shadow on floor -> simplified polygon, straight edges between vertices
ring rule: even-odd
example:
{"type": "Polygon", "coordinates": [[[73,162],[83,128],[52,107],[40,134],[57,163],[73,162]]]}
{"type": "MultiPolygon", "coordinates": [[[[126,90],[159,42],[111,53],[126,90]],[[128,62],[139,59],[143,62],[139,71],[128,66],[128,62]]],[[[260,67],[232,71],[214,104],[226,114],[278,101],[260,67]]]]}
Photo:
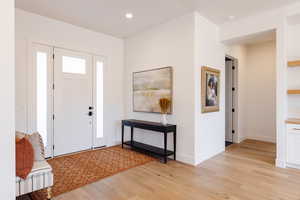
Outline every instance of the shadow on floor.
{"type": "Polygon", "coordinates": [[[232,142],[225,141],[225,147],[229,146],[233,144],[232,142]]]}

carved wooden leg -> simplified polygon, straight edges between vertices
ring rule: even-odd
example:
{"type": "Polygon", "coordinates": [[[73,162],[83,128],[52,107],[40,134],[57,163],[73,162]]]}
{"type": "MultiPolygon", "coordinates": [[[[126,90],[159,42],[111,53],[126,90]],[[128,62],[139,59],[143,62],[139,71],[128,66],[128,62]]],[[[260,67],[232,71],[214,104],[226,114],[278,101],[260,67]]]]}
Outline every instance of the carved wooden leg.
{"type": "Polygon", "coordinates": [[[52,189],[53,188],[49,187],[47,189],[47,199],[50,200],[51,200],[52,196],[52,189]]]}

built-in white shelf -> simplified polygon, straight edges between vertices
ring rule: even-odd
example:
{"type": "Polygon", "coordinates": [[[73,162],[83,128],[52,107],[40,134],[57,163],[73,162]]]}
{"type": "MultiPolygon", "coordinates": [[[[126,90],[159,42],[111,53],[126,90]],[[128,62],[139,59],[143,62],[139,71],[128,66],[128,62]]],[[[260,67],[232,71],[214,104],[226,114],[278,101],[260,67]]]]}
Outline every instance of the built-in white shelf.
{"type": "Polygon", "coordinates": [[[288,67],[300,67],[300,60],[297,60],[293,61],[289,61],[288,63],[288,67]]]}
{"type": "Polygon", "coordinates": [[[290,118],[286,120],[286,123],[289,124],[300,124],[300,118],[290,118]]]}
{"type": "Polygon", "coordinates": [[[300,95],[300,89],[295,89],[291,90],[289,90],[286,92],[290,95],[300,95]]]}

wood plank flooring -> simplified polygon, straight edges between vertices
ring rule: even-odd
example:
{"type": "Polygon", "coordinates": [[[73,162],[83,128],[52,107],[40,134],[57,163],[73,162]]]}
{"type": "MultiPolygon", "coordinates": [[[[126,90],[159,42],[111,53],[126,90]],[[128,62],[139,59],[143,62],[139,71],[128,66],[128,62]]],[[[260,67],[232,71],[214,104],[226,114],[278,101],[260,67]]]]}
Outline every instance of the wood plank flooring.
{"type": "Polygon", "coordinates": [[[260,142],[251,140],[247,140],[240,144],[235,144],[228,147],[225,152],[195,167],[172,161],[167,164],[163,164],[155,161],[126,171],[99,181],[68,193],[58,196],[54,200],[156,200],[300,200],[300,171],[293,169],[285,169],[275,168],[274,164],[275,156],[275,145],[270,143],[260,142]]]}

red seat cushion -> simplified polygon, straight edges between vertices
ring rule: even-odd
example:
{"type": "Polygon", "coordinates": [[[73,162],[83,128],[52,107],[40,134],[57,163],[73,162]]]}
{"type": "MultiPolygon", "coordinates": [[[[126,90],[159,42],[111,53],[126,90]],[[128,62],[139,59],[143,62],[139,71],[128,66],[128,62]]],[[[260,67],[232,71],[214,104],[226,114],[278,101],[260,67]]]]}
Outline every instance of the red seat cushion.
{"type": "Polygon", "coordinates": [[[34,151],[32,145],[28,140],[28,139],[24,137],[24,138],[16,140],[16,175],[21,178],[26,179],[26,178],[31,171],[33,166],[34,158],[34,151]]]}

